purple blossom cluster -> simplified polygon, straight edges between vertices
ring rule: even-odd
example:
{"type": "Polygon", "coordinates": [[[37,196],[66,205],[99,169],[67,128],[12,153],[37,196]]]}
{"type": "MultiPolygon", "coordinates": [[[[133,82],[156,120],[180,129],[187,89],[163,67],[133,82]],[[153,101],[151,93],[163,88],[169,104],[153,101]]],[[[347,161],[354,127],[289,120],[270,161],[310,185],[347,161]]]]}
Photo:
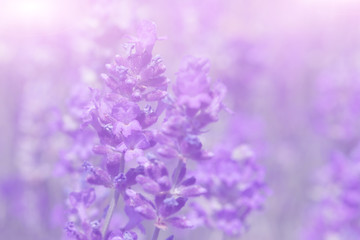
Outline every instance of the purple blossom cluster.
{"type": "Polygon", "coordinates": [[[204,199],[202,204],[193,204],[195,211],[193,217],[199,223],[206,224],[213,228],[218,228],[227,235],[232,236],[237,236],[241,235],[247,230],[248,226],[246,222],[248,216],[252,211],[262,209],[267,194],[267,188],[265,184],[264,169],[256,163],[255,155],[251,148],[247,145],[241,145],[235,148],[224,147],[217,150],[213,158],[200,166],[196,173],[198,180],[206,188],[206,199],[204,199]]]}
{"type": "Polygon", "coordinates": [[[312,113],[316,118],[314,122],[315,130],[319,133],[321,137],[328,141],[329,149],[325,157],[326,160],[321,169],[317,172],[315,180],[316,184],[311,190],[311,194],[313,205],[309,214],[311,220],[306,225],[303,239],[357,239],[360,235],[358,227],[359,196],[359,169],[358,165],[359,153],[358,143],[359,139],[359,127],[356,120],[359,116],[359,110],[357,106],[358,100],[357,94],[359,87],[356,68],[350,65],[345,67],[341,65],[326,73],[322,73],[316,83],[319,94],[316,98],[312,113]]]}
{"type": "Polygon", "coordinates": [[[315,239],[346,239],[350,240],[358,238],[360,233],[359,224],[359,213],[360,203],[359,186],[358,181],[360,176],[359,153],[357,148],[356,150],[347,155],[341,152],[335,152],[332,156],[329,162],[318,174],[319,183],[314,192],[318,206],[313,210],[304,239],[314,240],[315,239]]]}
{"type": "Polygon", "coordinates": [[[154,228],[152,239],[156,240],[161,230],[165,230],[169,227],[184,229],[200,226],[198,214],[204,211],[196,202],[215,200],[220,206],[215,207],[207,214],[201,216],[202,225],[223,230],[227,235],[236,236],[242,234],[246,228],[245,220],[250,212],[261,207],[264,199],[260,192],[264,189],[263,171],[255,162],[252,156],[248,156],[240,149],[240,156],[231,157],[230,150],[213,153],[204,148],[200,136],[207,131],[210,124],[218,120],[219,113],[224,107],[223,101],[226,91],[225,86],[220,82],[212,83],[209,77],[209,63],[206,59],[189,57],[177,73],[176,78],[172,86],[173,94],[167,89],[170,81],[164,74],[166,69],[161,58],[151,54],[157,38],[155,25],[150,22],[142,22],[135,37],[131,37],[125,45],[126,55],[116,56],[114,62],[106,65],[107,73],[101,75],[104,85],[102,89],[90,89],[90,96],[81,98],[78,91],[72,101],[73,119],[78,127],[68,132],[74,142],[65,154],[61,164],[66,173],[76,175],[72,179],[78,182],[79,190],[69,193],[68,204],[70,211],[69,219],[65,228],[67,237],[78,240],[97,240],[138,239],[140,231],[146,240],[151,236],[145,231],[149,221],[154,228]],[[221,168],[212,170],[219,163],[221,168]],[[78,161],[82,161],[82,171],[78,161]],[[83,113],[78,112],[83,108],[83,113]]]}

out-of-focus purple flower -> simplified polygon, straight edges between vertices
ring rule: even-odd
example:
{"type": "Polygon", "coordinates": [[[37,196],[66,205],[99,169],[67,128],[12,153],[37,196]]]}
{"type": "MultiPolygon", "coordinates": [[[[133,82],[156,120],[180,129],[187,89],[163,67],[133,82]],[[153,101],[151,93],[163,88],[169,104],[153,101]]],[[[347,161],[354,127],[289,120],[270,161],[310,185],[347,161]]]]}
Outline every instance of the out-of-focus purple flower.
{"type": "Polygon", "coordinates": [[[207,191],[206,195],[206,203],[211,207],[207,208],[196,205],[193,206],[196,213],[193,216],[193,220],[203,224],[205,223],[211,227],[219,228],[228,235],[233,236],[241,235],[247,228],[246,220],[249,214],[254,211],[262,208],[266,195],[267,188],[265,184],[264,171],[262,167],[256,162],[254,154],[248,146],[242,145],[232,150],[228,150],[228,148],[220,148],[212,159],[202,164],[198,169],[195,174],[200,184],[204,185],[207,191]]]}
{"type": "Polygon", "coordinates": [[[360,90],[360,82],[358,70],[349,63],[349,66],[336,66],[321,73],[315,81],[315,92],[314,105],[312,109],[312,121],[316,131],[322,134],[322,136],[332,141],[352,147],[359,139],[359,133],[360,126],[357,120],[360,115],[360,110],[358,106],[360,100],[359,96],[360,90]]]}
{"type": "Polygon", "coordinates": [[[348,155],[341,152],[335,152],[331,159],[318,175],[319,179],[318,186],[315,188],[314,193],[316,204],[310,216],[310,221],[307,225],[306,232],[304,239],[310,240],[345,239],[354,240],[359,238],[360,234],[359,220],[360,202],[360,184],[359,186],[360,172],[359,149],[357,149],[348,155]]]}
{"type": "Polygon", "coordinates": [[[202,116],[197,119],[198,121],[202,118],[209,117],[208,122],[216,120],[217,115],[222,106],[221,103],[225,93],[225,87],[220,83],[211,84],[210,78],[208,77],[209,69],[209,61],[206,59],[193,57],[189,57],[186,61],[183,68],[178,71],[176,80],[173,87],[176,98],[175,97],[176,104],[180,107],[184,108],[186,115],[191,117],[199,112],[202,116]]]}
{"type": "Polygon", "coordinates": [[[155,138],[158,142],[158,153],[165,158],[177,158],[197,160],[203,160],[212,157],[211,153],[203,149],[201,141],[199,139],[199,135],[205,131],[204,128],[217,120],[219,112],[224,108],[222,101],[225,95],[226,90],[224,86],[219,82],[211,84],[208,74],[208,61],[201,58],[190,57],[186,61],[183,68],[178,72],[176,81],[174,85],[175,99],[167,98],[167,104],[166,113],[161,131],[156,132],[155,138]]]}
{"type": "Polygon", "coordinates": [[[135,232],[131,231],[127,231],[117,230],[118,231],[113,231],[108,238],[110,240],[137,240],[138,238],[137,234],[135,232]]]}
{"type": "Polygon", "coordinates": [[[209,105],[212,100],[211,96],[210,85],[210,80],[207,75],[209,71],[209,62],[205,59],[189,58],[185,65],[177,74],[177,78],[173,88],[174,88],[174,92],[177,99],[177,103],[180,105],[185,105],[186,108],[191,109],[197,110],[201,108],[209,105]]]}

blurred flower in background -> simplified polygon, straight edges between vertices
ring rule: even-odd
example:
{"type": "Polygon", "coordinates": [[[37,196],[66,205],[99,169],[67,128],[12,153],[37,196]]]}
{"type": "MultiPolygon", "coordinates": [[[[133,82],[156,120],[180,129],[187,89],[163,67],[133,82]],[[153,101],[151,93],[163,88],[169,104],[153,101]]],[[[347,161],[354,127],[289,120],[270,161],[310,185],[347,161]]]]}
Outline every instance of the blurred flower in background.
{"type": "Polygon", "coordinates": [[[0,140],[0,231],[4,239],[114,239],[209,239],[262,239],[269,240],[288,239],[346,240],[359,239],[358,212],[358,154],[360,106],[359,102],[360,32],[358,28],[360,5],[356,0],[271,1],[253,0],[146,1],[136,0],[0,0],[0,125],[2,136],[0,140]],[[116,150],[134,160],[122,175],[111,171],[100,159],[116,160],[116,150]],[[97,110],[102,131],[114,128],[111,138],[98,128],[86,128],[92,103],[97,110]],[[112,189],[124,192],[110,217],[109,230],[103,228],[111,203],[112,189]],[[92,183],[109,183],[106,188],[87,184],[87,174],[94,173],[93,165],[83,164],[90,163],[108,172],[99,180],[93,176],[92,183]],[[155,22],[157,30],[156,40],[151,38],[151,27],[139,35],[138,26],[144,20],[155,22]],[[149,141],[150,146],[136,145],[135,138],[149,141]],[[152,78],[164,76],[162,84],[156,85],[152,78]],[[80,227],[75,217],[99,221],[84,221],[80,227]],[[119,145],[124,140],[129,151],[119,145]],[[106,176],[110,175],[111,183],[105,182],[106,176]],[[116,85],[126,78],[124,85],[116,85]],[[104,85],[113,89],[109,92],[104,85]]]}

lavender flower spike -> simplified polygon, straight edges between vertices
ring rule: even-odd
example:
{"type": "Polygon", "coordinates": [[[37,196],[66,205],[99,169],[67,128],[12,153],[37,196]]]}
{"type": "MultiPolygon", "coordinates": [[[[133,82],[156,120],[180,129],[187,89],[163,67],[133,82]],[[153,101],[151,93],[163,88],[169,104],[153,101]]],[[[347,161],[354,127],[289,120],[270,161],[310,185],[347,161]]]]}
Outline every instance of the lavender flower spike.
{"type": "MultiPolygon", "coordinates": [[[[200,136],[208,130],[210,125],[218,120],[219,113],[224,108],[223,101],[226,91],[222,82],[212,82],[209,76],[209,61],[203,58],[189,57],[177,73],[173,86],[173,94],[168,89],[169,80],[164,74],[165,68],[160,57],[151,55],[157,38],[155,24],[143,21],[137,34],[125,45],[127,54],[123,56],[116,56],[112,63],[106,65],[107,73],[101,75],[103,88],[90,90],[90,97],[84,111],[83,122],[78,132],[84,131],[91,137],[93,154],[82,159],[84,171],[75,171],[79,179],[85,173],[86,179],[80,179],[78,189],[70,194],[68,204],[71,210],[66,231],[70,238],[80,240],[117,240],[158,239],[161,231],[177,229],[192,229],[197,223],[192,216],[199,215],[200,208],[193,207],[204,201],[217,201],[224,206],[219,209],[211,209],[211,213],[202,215],[210,227],[216,227],[231,235],[238,235],[244,228],[245,219],[252,210],[262,206],[263,173],[251,155],[239,160],[231,155],[232,149],[218,149],[215,155],[206,148],[200,136]],[[151,237],[147,235],[145,226],[150,224],[154,229],[151,237]],[[145,234],[144,238],[139,234],[145,234]]],[[[176,232],[167,235],[169,239],[176,239],[176,232]]]]}

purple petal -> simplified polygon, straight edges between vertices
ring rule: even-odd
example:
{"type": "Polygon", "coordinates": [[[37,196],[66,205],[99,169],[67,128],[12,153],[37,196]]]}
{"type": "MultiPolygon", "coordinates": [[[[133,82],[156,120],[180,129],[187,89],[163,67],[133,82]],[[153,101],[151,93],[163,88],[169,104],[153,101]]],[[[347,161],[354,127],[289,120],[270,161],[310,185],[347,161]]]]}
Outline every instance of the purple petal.
{"type": "Polygon", "coordinates": [[[153,204],[147,199],[142,195],[138,193],[131,189],[127,189],[126,192],[127,199],[126,202],[127,205],[134,208],[134,210],[140,214],[145,218],[148,219],[152,219],[156,218],[156,213],[153,204]]]}
{"type": "Polygon", "coordinates": [[[154,209],[148,205],[144,205],[136,207],[133,209],[140,214],[145,218],[151,220],[151,219],[155,219],[156,217],[156,213],[154,209]]]}
{"type": "Polygon", "coordinates": [[[176,185],[180,182],[182,181],[185,176],[186,172],[186,166],[185,164],[181,162],[180,164],[182,164],[176,168],[175,169],[173,172],[172,176],[172,180],[175,185],[176,185]]]}
{"type": "Polygon", "coordinates": [[[128,124],[126,124],[122,122],[117,122],[113,130],[113,132],[116,136],[121,137],[119,136],[129,137],[132,133],[134,131],[138,131],[142,130],[142,128],[137,120],[133,120],[128,124]]]}
{"type": "Polygon", "coordinates": [[[150,178],[142,175],[138,175],[136,178],[136,181],[141,185],[144,190],[145,191],[151,194],[157,195],[160,191],[160,187],[159,184],[150,178]]]}
{"type": "Polygon", "coordinates": [[[87,181],[88,182],[91,184],[98,185],[102,185],[109,188],[112,186],[112,181],[109,174],[105,171],[103,169],[97,168],[99,169],[94,170],[90,176],[88,176],[87,181]]]}
{"type": "Polygon", "coordinates": [[[170,215],[174,214],[179,211],[183,208],[187,200],[186,198],[180,197],[179,197],[175,199],[174,197],[170,197],[163,200],[163,202],[160,206],[159,213],[160,211],[161,216],[166,217],[170,216],[170,215]]]}
{"type": "Polygon", "coordinates": [[[166,219],[166,222],[170,224],[175,227],[183,229],[190,228],[194,227],[193,226],[193,224],[187,219],[183,217],[174,217],[166,219]]]}
{"type": "Polygon", "coordinates": [[[143,175],[144,173],[144,168],[143,166],[139,166],[135,168],[130,168],[126,174],[126,179],[128,187],[129,186],[133,185],[137,183],[136,181],[136,177],[139,175],[143,175]]]}
{"type": "Polygon", "coordinates": [[[181,186],[179,187],[175,190],[176,192],[179,196],[188,197],[194,197],[199,196],[206,193],[207,191],[206,189],[198,185],[192,185],[190,186],[181,186]]]}
{"type": "Polygon", "coordinates": [[[188,186],[192,185],[196,183],[196,178],[192,176],[193,177],[188,178],[181,183],[182,186],[188,186]]]}

